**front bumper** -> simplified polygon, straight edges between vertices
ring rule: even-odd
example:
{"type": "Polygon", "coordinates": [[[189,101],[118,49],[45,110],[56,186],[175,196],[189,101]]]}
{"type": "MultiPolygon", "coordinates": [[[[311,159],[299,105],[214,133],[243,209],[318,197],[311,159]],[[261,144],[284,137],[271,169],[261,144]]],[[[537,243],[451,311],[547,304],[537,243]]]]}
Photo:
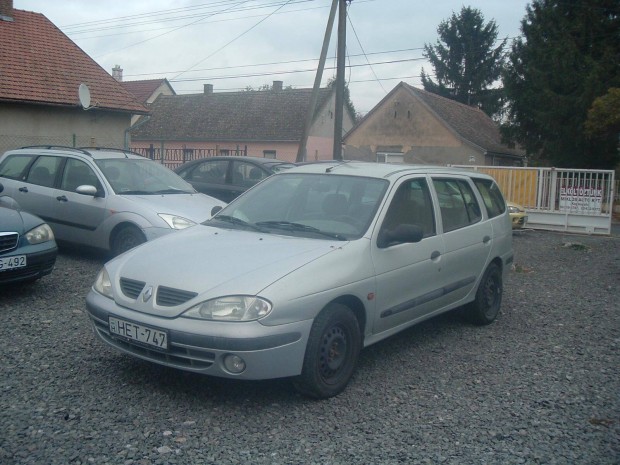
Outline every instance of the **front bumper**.
{"type": "Polygon", "coordinates": [[[10,270],[0,272],[0,284],[4,284],[12,282],[23,281],[33,281],[51,273],[54,267],[57,255],[57,248],[55,245],[39,252],[34,252],[23,254],[18,248],[14,253],[4,256],[17,255],[26,255],[27,266],[10,270]]]}
{"type": "Polygon", "coordinates": [[[114,301],[103,296],[91,289],[86,300],[87,309],[95,334],[108,345],[118,350],[139,358],[163,365],[189,371],[220,377],[257,380],[300,375],[307,342],[313,320],[309,320],[276,326],[265,326],[256,321],[235,323],[206,321],[183,318],[164,318],[137,312],[117,305],[114,301]],[[168,350],[162,350],[132,341],[120,338],[110,333],[108,321],[109,316],[168,331],[168,350]],[[236,355],[242,358],[246,365],[245,370],[238,374],[232,373],[225,368],[224,357],[231,354],[236,355]]]}

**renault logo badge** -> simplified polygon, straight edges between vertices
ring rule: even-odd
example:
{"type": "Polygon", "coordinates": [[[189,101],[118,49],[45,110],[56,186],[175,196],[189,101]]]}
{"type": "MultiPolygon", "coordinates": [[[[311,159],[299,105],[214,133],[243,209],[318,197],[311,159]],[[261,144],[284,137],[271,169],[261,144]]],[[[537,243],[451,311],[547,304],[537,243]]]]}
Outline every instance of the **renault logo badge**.
{"type": "Polygon", "coordinates": [[[143,294],[143,298],[142,296],[143,302],[147,302],[152,297],[153,291],[153,290],[152,286],[149,286],[143,294]]]}

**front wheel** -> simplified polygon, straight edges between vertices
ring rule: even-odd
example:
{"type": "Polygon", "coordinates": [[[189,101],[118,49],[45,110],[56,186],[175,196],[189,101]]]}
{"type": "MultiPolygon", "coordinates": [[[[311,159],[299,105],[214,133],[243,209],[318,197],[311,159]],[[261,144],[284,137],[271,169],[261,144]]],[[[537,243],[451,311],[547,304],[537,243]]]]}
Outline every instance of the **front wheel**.
{"type": "Polygon", "coordinates": [[[474,301],[467,305],[465,315],[468,320],[477,325],[487,325],[493,322],[496,318],[499,312],[503,292],[502,275],[500,267],[496,263],[491,263],[486,270],[480,282],[474,301]]]}
{"type": "Polygon", "coordinates": [[[294,386],[301,393],[310,397],[321,399],[332,397],[342,392],[354,373],[359,353],[361,349],[361,335],[358,321],[354,314],[348,307],[338,304],[330,304],[316,317],[311,330],[307,346],[301,375],[294,380],[294,386]]]}
{"type": "Polygon", "coordinates": [[[112,242],[112,252],[114,256],[116,256],[141,244],[147,241],[143,233],[137,228],[133,226],[123,226],[114,236],[112,242]]]}

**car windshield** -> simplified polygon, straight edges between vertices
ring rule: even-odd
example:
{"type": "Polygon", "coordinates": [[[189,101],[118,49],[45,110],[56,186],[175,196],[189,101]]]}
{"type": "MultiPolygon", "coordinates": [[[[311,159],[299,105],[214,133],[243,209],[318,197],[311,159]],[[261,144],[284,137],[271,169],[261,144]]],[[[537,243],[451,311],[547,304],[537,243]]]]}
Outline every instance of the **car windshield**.
{"type": "Polygon", "coordinates": [[[327,173],[321,174],[293,173],[285,172],[268,178],[256,187],[230,204],[205,224],[216,227],[255,230],[268,233],[341,240],[352,240],[362,237],[367,230],[387,190],[388,181],[381,179],[353,176],[344,176],[327,173]]]}
{"type": "Polygon", "coordinates": [[[96,163],[116,193],[124,195],[144,195],[190,193],[196,192],[192,186],[166,167],[147,159],[125,158],[112,158],[108,159],[97,159],[96,163]]]}

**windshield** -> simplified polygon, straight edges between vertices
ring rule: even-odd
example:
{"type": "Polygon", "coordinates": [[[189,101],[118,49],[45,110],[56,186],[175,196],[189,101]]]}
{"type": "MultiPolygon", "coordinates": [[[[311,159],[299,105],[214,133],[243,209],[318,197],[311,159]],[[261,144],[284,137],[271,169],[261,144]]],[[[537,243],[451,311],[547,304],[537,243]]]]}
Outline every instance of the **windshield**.
{"type": "Polygon", "coordinates": [[[189,193],[196,193],[192,186],[166,167],[147,159],[125,158],[113,158],[111,159],[99,159],[95,161],[113,189],[117,194],[128,195],[143,195],[189,193]]]}
{"type": "Polygon", "coordinates": [[[350,240],[360,238],[367,230],[383,198],[388,185],[386,180],[354,176],[343,176],[326,173],[318,174],[302,174],[285,172],[268,178],[245,195],[238,198],[205,224],[218,227],[255,230],[268,233],[342,240],[350,240]]]}

